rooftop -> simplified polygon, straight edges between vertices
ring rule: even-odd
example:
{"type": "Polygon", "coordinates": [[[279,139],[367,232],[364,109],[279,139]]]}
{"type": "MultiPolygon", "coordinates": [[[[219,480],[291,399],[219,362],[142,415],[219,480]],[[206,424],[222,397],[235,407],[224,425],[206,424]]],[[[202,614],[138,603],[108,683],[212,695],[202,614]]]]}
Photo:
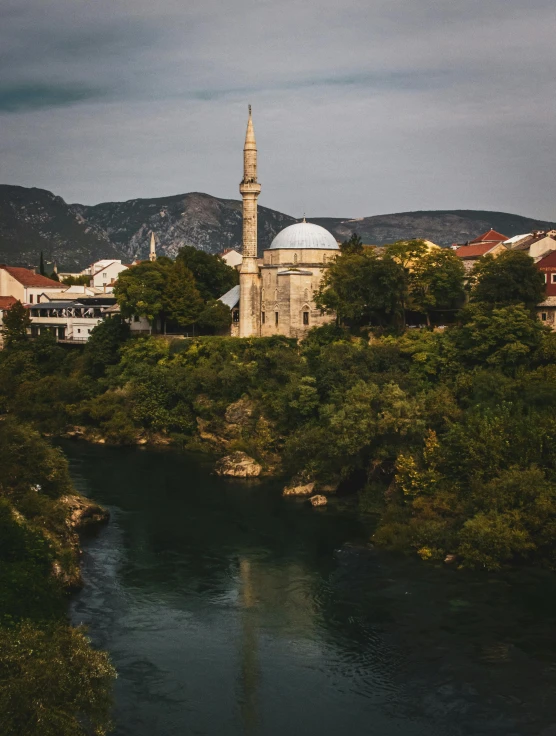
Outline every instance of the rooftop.
{"type": "Polygon", "coordinates": [[[507,236],[500,233],[492,229],[486,232],[474,239],[469,242],[470,246],[472,244],[489,242],[492,243],[502,242],[507,240],[507,236]]]}
{"type": "Polygon", "coordinates": [[[3,264],[0,264],[0,269],[2,269],[9,273],[15,280],[25,287],[46,287],[53,288],[55,287],[61,290],[65,289],[64,285],[45,276],[35,273],[28,269],[20,267],[14,267],[3,264]]]}
{"type": "Polygon", "coordinates": [[[457,256],[463,259],[474,258],[478,258],[486,254],[500,243],[486,242],[487,243],[482,243],[458,247],[455,251],[457,256]]]}

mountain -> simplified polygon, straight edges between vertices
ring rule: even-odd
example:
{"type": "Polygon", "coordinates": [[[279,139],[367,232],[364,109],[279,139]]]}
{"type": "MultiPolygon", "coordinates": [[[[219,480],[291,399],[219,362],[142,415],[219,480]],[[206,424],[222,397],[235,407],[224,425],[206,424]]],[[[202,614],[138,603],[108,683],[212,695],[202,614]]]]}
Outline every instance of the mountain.
{"type": "Polygon", "coordinates": [[[353,219],[341,220],[334,218],[311,218],[311,221],[321,225],[331,231],[340,242],[346,239],[354,232],[358,233],[365,244],[383,245],[398,240],[416,238],[428,239],[439,245],[446,246],[456,243],[465,243],[492,228],[510,237],[535,230],[546,230],[556,228],[555,223],[533,219],[506,213],[475,210],[435,210],[398,213],[353,219]]]}
{"type": "MultiPolygon", "coordinates": [[[[153,199],[139,199],[118,203],[105,203],[93,206],[71,205],[71,209],[93,225],[103,231],[126,258],[147,257],[150,231],[154,231],[157,239],[157,252],[174,257],[183,245],[193,245],[209,253],[218,253],[227,248],[240,246],[242,239],[242,206],[240,201],[223,199],[200,193],[191,193],[153,199]]],[[[266,249],[279,231],[297,221],[292,217],[264,207],[258,206],[258,235],[260,250],[266,249]]]]}
{"type": "MultiPolygon", "coordinates": [[[[191,193],[159,198],[104,203],[92,206],[66,203],[63,199],[46,190],[0,184],[0,261],[23,266],[37,266],[41,249],[47,261],[56,260],[61,270],[78,270],[101,257],[127,260],[147,257],[150,230],[156,233],[158,253],[174,257],[182,245],[193,245],[206,252],[217,253],[228,247],[240,247],[242,234],[241,202],[200,193],[191,193]]],[[[505,213],[471,210],[441,210],[398,213],[353,219],[345,218],[306,218],[329,229],[340,242],[356,231],[365,243],[380,245],[400,239],[425,238],[442,245],[465,242],[492,228],[509,236],[534,230],[555,228],[556,224],[505,213]]],[[[297,221],[292,217],[260,205],[258,212],[259,250],[265,250],[280,230],[297,221]]]]}
{"type": "Polygon", "coordinates": [[[46,261],[56,260],[71,268],[83,267],[96,258],[120,258],[119,251],[112,243],[105,232],[92,223],[86,222],[81,215],[70,208],[63,199],[46,190],[16,186],[0,185],[0,261],[19,266],[37,266],[42,250],[46,261]]]}

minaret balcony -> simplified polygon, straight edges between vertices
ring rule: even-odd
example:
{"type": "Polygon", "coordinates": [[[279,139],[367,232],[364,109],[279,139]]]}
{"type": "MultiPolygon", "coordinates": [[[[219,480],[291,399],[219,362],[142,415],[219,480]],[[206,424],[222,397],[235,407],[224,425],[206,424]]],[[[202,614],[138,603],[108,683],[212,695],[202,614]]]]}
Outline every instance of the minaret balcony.
{"type": "Polygon", "coordinates": [[[261,185],[255,181],[247,181],[243,180],[240,185],[240,192],[243,196],[243,194],[260,194],[261,189],[261,185]]]}

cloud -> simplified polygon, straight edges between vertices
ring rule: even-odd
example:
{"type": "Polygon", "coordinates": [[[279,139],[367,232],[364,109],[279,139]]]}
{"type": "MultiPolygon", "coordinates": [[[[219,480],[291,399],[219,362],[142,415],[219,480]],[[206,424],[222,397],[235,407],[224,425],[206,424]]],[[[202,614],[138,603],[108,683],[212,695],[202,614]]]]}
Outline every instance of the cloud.
{"type": "Polygon", "coordinates": [[[44,108],[68,106],[80,102],[100,99],[108,96],[109,89],[89,88],[83,85],[63,85],[57,86],[36,84],[34,85],[20,85],[8,87],[0,86],[0,113],[10,113],[34,111],[44,108]]]}
{"type": "Polygon", "coordinates": [[[190,0],[96,0],[94,4],[71,0],[4,0],[0,42],[2,136],[0,150],[4,182],[47,187],[71,200],[88,202],[200,190],[228,197],[237,196],[246,105],[253,102],[263,187],[262,204],[289,212],[355,216],[414,209],[457,208],[506,209],[555,220],[556,157],[553,141],[555,59],[552,40],[556,14],[552,0],[466,0],[465,4],[433,0],[304,0],[190,0]]]}

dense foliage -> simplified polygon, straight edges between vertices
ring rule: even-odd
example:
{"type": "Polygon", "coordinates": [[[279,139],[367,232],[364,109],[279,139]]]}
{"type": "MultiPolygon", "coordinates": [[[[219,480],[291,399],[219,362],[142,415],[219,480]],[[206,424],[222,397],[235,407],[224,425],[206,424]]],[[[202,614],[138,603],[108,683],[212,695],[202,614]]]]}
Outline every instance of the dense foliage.
{"type": "Polygon", "coordinates": [[[114,672],[105,654],[92,649],[83,631],[69,627],[65,619],[66,600],[62,581],[75,574],[78,564],[72,538],[67,525],[67,510],[60,498],[72,490],[67,463],[62,453],[53,448],[34,430],[11,417],[0,419],[0,606],[0,731],[3,736],[78,736],[92,733],[104,735],[109,725],[110,693],[114,672]]]}
{"type": "Polygon", "coordinates": [[[231,311],[220,302],[215,310],[214,302],[238,282],[238,272],[217,256],[205,253],[187,245],[180,250],[175,261],[163,256],[154,262],[144,261],[120,273],[114,291],[124,317],[128,318],[134,315],[147,318],[155,331],[165,332],[168,322],[175,331],[196,324],[199,331],[212,334],[216,331],[226,331],[231,322],[231,311]]]}
{"type": "MultiPolygon", "coordinates": [[[[375,543],[401,550],[414,549],[422,558],[439,559],[453,553],[463,565],[493,568],[515,562],[556,565],[556,338],[532,315],[529,301],[516,301],[514,286],[489,303],[482,290],[480,268],[472,278],[469,305],[455,312],[463,300],[463,269],[451,251],[430,250],[422,242],[397,243],[378,253],[351,239],[336,262],[319,296],[330,306],[335,305],[346,325],[333,324],[312,331],[303,343],[281,337],[244,339],[212,337],[172,341],[157,337],[129,339],[121,324],[109,321],[96,328],[85,353],[67,352],[46,339],[18,342],[0,355],[0,410],[31,420],[43,431],[58,432],[77,426],[82,435],[126,444],[162,436],[182,446],[219,452],[242,450],[257,458],[269,472],[313,480],[343,492],[358,491],[361,508],[378,515],[375,543]],[[450,327],[403,329],[404,315],[414,309],[431,318],[439,309],[453,310],[450,327]]],[[[483,267],[486,279],[506,268],[502,258],[483,267]]],[[[527,262],[522,279],[532,270],[527,262]]]]}

